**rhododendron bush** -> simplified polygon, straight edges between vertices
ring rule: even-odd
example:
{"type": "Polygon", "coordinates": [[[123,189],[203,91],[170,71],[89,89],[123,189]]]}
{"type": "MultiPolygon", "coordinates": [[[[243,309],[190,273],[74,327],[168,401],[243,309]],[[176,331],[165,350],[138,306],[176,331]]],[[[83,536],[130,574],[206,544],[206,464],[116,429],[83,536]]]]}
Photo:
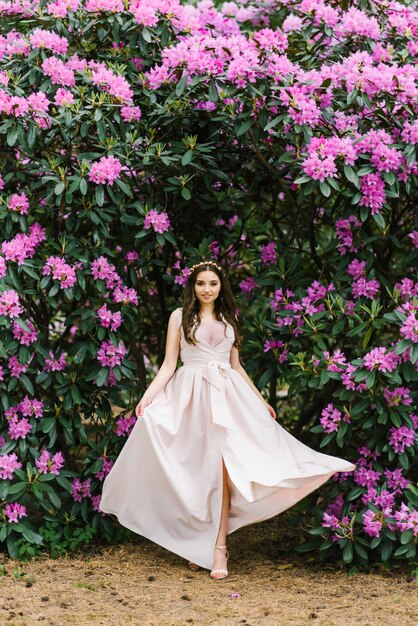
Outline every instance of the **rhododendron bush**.
{"type": "Polygon", "coordinates": [[[252,0],[186,3],[175,0],[1,0],[0,5],[0,213],[3,225],[0,260],[0,404],[0,543],[12,555],[35,554],[59,541],[70,549],[95,539],[111,540],[124,534],[99,508],[102,483],[136,421],[131,411],[162,360],[169,312],[178,305],[190,265],[209,253],[225,267],[238,294],[244,337],[242,362],[277,410],[279,421],[304,442],[356,463],[355,472],[339,474],[291,511],[313,536],[291,550],[318,550],[319,557],[366,565],[369,560],[414,560],[418,533],[417,442],[418,420],[418,232],[417,205],[418,13],[413,3],[252,0]]]}

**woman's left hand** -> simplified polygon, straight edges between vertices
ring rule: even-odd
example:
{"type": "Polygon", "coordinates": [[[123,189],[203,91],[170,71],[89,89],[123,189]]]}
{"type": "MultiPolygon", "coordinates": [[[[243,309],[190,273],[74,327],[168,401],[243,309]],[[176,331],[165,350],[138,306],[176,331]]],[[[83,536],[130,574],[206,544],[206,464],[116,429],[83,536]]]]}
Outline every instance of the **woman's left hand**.
{"type": "Polygon", "coordinates": [[[271,406],[266,402],[265,403],[266,407],[270,414],[273,419],[276,419],[276,413],[273,407],[271,406]]]}

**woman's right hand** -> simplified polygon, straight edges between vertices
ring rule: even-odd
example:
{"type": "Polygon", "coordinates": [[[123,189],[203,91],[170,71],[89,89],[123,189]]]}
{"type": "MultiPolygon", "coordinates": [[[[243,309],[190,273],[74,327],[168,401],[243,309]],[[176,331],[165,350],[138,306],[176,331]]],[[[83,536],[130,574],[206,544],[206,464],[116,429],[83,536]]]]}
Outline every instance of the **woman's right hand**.
{"type": "Polygon", "coordinates": [[[144,410],[152,401],[144,396],[137,405],[135,409],[135,414],[137,418],[142,417],[144,412],[144,410]]]}

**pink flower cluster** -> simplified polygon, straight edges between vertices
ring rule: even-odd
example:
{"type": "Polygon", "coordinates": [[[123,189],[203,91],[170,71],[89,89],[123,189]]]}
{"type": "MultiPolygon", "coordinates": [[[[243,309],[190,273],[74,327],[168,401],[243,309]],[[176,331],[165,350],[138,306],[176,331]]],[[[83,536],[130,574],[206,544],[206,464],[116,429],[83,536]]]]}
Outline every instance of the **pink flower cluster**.
{"type": "Polygon", "coordinates": [[[14,523],[12,522],[18,523],[18,520],[25,516],[27,516],[26,507],[16,502],[10,503],[6,505],[4,510],[6,518],[9,523],[14,523]]]}
{"type": "Polygon", "coordinates": [[[122,163],[112,155],[108,157],[102,157],[99,161],[92,164],[89,174],[89,180],[97,184],[105,184],[112,186],[116,180],[120,177],[120,173],[122,169],[122,163]]]}
{"type": "Polygon", "coordinates": [[[46,7],[47,13],[56,17],[62,18],[67,16],[69,11],[75,12],[78,9],[80,4],[80,0],[55,0],[48,3],[46,7]]]}
{"type": "Polygon", "coordinates": [[[29,320],[25,320],[26,325],[29,327],[30,331],[27,331],[15,321],[13,322],[13,326],[12,330],[14,338],[18,340],[21,345],[29,346],[36,341],[38,337],[38,333],[35,328],[34,324],[29,320]]]}
{"type": "Polygon", "coordinates": [[[88,65],[92,69],[91,76],[91,80],[92,84],[100,86],[103,91],[107,92],[119,102],[130,103],[133,101],[133,92],[126,79],[122,75],[117,75],[112,71],[108,69],[104,63],[97,63],[91,60],[88,65]]]}
{"type": "Polygon", "coordinates": [[[9,210],[14,211],[22,215],[27,215],[28,213],[29,204],[28,199],[25,193],[18,194],[13,194],[9,200],[8,205],[9,210]]]}
{"type": "Polygon", "coordinates": [[[59,281],[61,289],[71,288],[76,284],[77,280],[75,269],[67,263],[66,263],[64,259],[60,257],[50,256],[47,260],[43,268],[42,273],[44,275],[51,275],[53,279],[59,281]]]}
{"type": "Polygon", "coordinates": [[[337,238],[339,241],[338,247],[341,254],[344,255],[348,252],[358,252],[358,246],[354,246],[354,234],[363,224],[354,215],[350,215],[347,219],[338,219],[335,224],[337,238]]]}
{"type": "Polygon", "coordinates": [[[34,223],[29,229],[29,235],[22,233],[17,234],[14,238],[7,242],[6,241],[1,244],[1,251],[7,261],[17,262],[19,265],[23,265],[26,259],[33,257],[39,244],[46,239],[46,228],[41,227],[39,223],[34,223]]]}
{"type": "Polygon", "coordinates": [[[148,229],[152,226],[155,232],[162,233],[168,231],[171,227],[169,218],[167,213],[165,212],[158,213],[155,209],[152,209],[146,214],[143,225],[144,229],[148,229]]]}
{"type": "Polygon", "coordinates": [[[120,437],[124,436],[129,435],[131,431],[137,420],[137,418],[133,415],[127,417],[121,416],[118,417],[117,422],[116,431],[116,435],[120,437]]]}
{"type": "Polygon", "coordinates": [[[91,274],[95,280],[104,280],[107,289],[113,289],[120,286],[122,282],[121,277],[117,273],[114,265],[109,262],[106,257],[101,256],[97,259],[91,263],[91,274]]]}
{"type": "Polygon", "coordinates": [[[8,434],[11,439],[16,439],[20,438],[25,439],[27,434],[33,429],[27,418],[28,417],[40,418],[43,414],[43,402],[36,399],[30,399],[26,396],[16,407],[12,407],[5,412],[5,416],[8,421],[8,434]],[[19,412],[23,417],[19,418],[19,412]]]}
{"type": "Polygon", "coordinates": [[[67,365],[67,354],[62,352],[57,359],[51,349],[49,352],[49,357],[45,358],[44,367],[44,371],[48,372],[59,371],[63,371],[67,365]]]}
{"type": "Polygon", "coordinates": [[[91,486],[91,478],[86,479],[84,482],[81,482],[79,478],[74,479],[71,484],[72,485],[71,494],[75,502],[82,502],[83,499],[91,496],[90,490],[91,486]]]}
{"type": "Polygon", "coordinates": [[[118,311],[114,313],[108,309],[106,303],[100,308],[98,309],[97,314],[100,321],[101,326],[106,328],[110,328],[110,330],[115,331],[119,328],[122,323],[123,319],[121,313],[118,311]]]}
{"type": "Polygon", "coordinates": [[[103,481],[106,476],[107,476],[114,464],[114,463],[113,459],[103,458],[103,462],[102,469],[95,474],[96,477],[101,481],[103,481]]]}
{"type": "Polygon", "coordinates": [[[406,426],[402,426],[398,428],[392,427],[390,430],[389,444],[390,444],[395,452],[402,454],[405,450],[405,448],[413,446],[415,442],[416,438],[415,432],[413,429],[406,426]]]}
{"type": "Polygon", "coordinates": [[[137,293],[134,288],[129,288],[125,286],[120,287],[116,287],[113,294],[113,298],[115,303],[121,303],[125,305],[129,304],[133,304],[138,305],[138,297],[137,293]]]}
{"type": "Polygon", "coordinates": [[[393,350],[391,351],[384,347],[376,347],[364,356],[363,362],[364,368],[370,371],[377,370],[384,372],[391,372],[395,370],[401,361],[401,359],[393,350]]]}
{"type": "Polygon", "coordinates": [[[103,341],[98,351],[97,355],[97,359],[102,367],[108,367],[113,368],[121,364],[124,357],[126,353],[126,349],[122,341],[116,346],[110,341],[103,341]]]}
{"type": "Polygon", "coordinates": [[[29,41],[32,48],[43,48],[48,49],[58,54],[66,54],[68,49],[68,40],[64,37],[59,37],[56,33],[38,28],[29,35],[29,41]]]}
{"type": "Polygon", "coordinates": [[[263,263],[267,266],[275,264],[277,259],[276,242],[273,241],[268,244],[262,247],[261,252],[261,259],[263,263]]]}
{"type": "Polygon", "coordinates": [[[52,456],[48,450],[44,449],[40,455],[35,461],[35,465],[42,474],[51,473],[59,476],[60,470],[64,465],[64,458],[61,452],[57,452],[52,456]]]}
{"type": "Polygon", "coordinates": [[[343,417],[341,411],[334,407],[333,403],[329,403],[322,411],[321,414],[320,423],[324,430],[324,432],[329,433],[337,431],[342,422],[351,422],[351,416],[346,412],[343,417]]]}
{"type": "Polygon", "coordinates": [[[19,297],[16,291],[10,289],[4,291],[0,293],[0,315],[2,315],[11,318],[19,317],[23,311],[23,307],[21,306],[19,297]]]}
{"type": "Polygon", "coordinates": [[[388,388],[384,388],[384,397],[386,401],[388,406],[391,407],[402,405],[408,406],[408,405],[412,404],[412,400],[411,393],[410,389],[405,387],[398,387],[392,390],[388,388]]]}
{"type": "Polygon", "coordinates": [[[0,455],[0,480],[5,480],[13,478],[13,474],[16,469],[22,469],[22,464],[15,453],[5,454],[0,455]]]}

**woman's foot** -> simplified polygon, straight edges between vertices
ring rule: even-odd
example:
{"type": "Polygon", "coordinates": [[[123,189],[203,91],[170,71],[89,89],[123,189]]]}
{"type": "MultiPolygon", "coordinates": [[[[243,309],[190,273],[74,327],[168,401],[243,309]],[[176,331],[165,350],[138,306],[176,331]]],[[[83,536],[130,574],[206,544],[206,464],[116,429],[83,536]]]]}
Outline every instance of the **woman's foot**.
{"type": "Polygon", "coordinates": [[[198,571],[200,568],[201,567],[197,564],[192,562],[189,562],[188,565],[189,568],[194,571],[198,571]]]}
{"type": "Polygon", "coordinates": [[[227,564],[228,557],[229,555],[225,545],[216,545],[214,551],[213,569],[210,574],[210,577],[217,579],[225,578],[228,575],[227,564]]]}

